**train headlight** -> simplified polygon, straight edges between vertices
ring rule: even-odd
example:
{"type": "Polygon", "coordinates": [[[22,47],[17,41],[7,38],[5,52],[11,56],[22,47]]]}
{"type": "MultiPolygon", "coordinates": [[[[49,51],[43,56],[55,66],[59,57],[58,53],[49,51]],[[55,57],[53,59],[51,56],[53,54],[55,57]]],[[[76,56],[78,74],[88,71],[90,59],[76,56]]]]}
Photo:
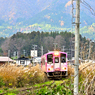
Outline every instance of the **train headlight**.
{"type": "Polygon", "coordinates": [[[62,70],[67,70],[67,68],[66,67],[62,67],[62,70]]]}
{"type": "Polygon", "coordinates": [[[48,68],[48,71],[50,71],[50,68],[48,68]]]}
{"type": "Polygon", "coordinates": [[[53,71],[53,68],[48,68],[48,71],[53,71]]]}
{"type": "Polygon", "coordinates": [[[55,56],[59,56],[59,52],[57,51],[55,51],[54,54],[55,56]]]}

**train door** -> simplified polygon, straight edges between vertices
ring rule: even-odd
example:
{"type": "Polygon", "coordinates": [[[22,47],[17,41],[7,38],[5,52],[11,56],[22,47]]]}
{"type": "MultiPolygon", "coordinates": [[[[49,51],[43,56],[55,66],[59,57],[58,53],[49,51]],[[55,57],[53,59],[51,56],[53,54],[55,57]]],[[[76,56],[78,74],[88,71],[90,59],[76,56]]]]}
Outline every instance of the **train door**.
{"type": "Polygon", "coordinates": [[[60,69],[60,59],[59,58],[61,57],[54,57],[54,61],[55,65],[54,68],[55,66],[55,71],[59,71],[60,69]]]}

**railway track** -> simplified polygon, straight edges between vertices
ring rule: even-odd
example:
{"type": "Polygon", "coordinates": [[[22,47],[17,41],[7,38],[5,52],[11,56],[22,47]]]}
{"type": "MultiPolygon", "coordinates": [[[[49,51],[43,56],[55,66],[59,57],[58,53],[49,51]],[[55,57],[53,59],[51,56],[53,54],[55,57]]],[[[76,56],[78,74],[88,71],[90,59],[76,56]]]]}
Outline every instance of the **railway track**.
{"type": "MultiPolygon", "coordinates": [[[[15,95],[36,95],[35,91],[39,91],[41,89],[46,87],[50,89],[56,89],[57,85],[58,87],[58,82],[55,81],[57,80],[53,80],[50,84],[45,84],[40,86],[36,86],[28,87],[21,88],[15,89],[17,90],[12,89],[8,91],[6,91],[2,93],[0,93],[0,95],[5,95],[9,93],[18,93],[15,95]]],[[[73,94],[73,90],[66,86],[66,81],[65,80],[61,80],[60,86],[64,86],[64,88],[72,91],[73,94]]]]}

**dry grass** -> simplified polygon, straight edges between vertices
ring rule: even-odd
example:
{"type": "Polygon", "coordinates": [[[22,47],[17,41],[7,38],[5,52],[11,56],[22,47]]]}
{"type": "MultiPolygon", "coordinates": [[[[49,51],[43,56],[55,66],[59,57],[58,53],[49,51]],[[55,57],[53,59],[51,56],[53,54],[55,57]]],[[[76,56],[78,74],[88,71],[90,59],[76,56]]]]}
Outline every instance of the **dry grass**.
{"type": "Polygon", "coordinates": [[[80,92],[79,94],[82,95],[83,93],[87,95],[94,95],[94,91],[93,93],[94,89],[95,81],[95,63],[90,63],[92,62],[88,63],[90,62],[86,63],[85,63],[79,66],[79,68],[81,80],[80,85],[81,83],[80,92]]]}
{"type": "MultiPolygon", "coordinates": [[[[47,77],[45,76],[44,71],[43,73],[39,67],[39,65],[37,65],[33,67],[24,67],[22,66],[18,67],[15,65],[6,65],[4,66],[0,66],[0,78],[2,78],[4,83],[5,83],[5,86],[12,87],[22,87],[28,85],[30,85],[43,82],[47,81],[47,77]]],[[[83,81],[83,85],[86,85],[84,86],[88,85],[95,75],[95,64],[93,63],[84,63],[86,64],[81,64],[79,67],[79,73],[83,81]]],[[[74,75],[74,68],[71,67],[73,66],[68,66],[68,76],[74,75]]]]}
{"type": "MultiPolygon", "coordinates": [[[[95,69],[95,64],[90,62],[91,63],[84,63],[80,65],[79,66],[79,74],[83,76],[83,78],[86,78],[89,73],[92,75],[94,75],[95,69]],[[92,72],[91,73],[91,71],[92,71],[92,72]]],[[[74,75],[74,66],[68,66],[68,75],[74,75]]]]}
{"type": "Polygon", "coordinates": [[[68,76],[74,75],[74,68],[73,67],[68,65],[68,76]]]}
{"type": "Polygon", "coordinates": [[[83,77],[83,78],[87,78],[87,76],[89,80],[90,79],[94,76],[95,72],[95,64],[90,62],[91,63],[85,63],[80,65],[79,68],[80,75],[84,76],[83,77]]]}
{"type": "Polygon", "coordinates": [[[5,84],[5,86],[12,87],[21,87],[29,84],[33,84],[43,82],[47,81],[46,80],[46,78],[44,72],[43,72],[39,69],[39,65],[37,65],[34,67],[22,67],[24,66],[17,67],[16,65],[12,66],[14,65],[4,65],[6,66],[1,66],[0,69],[0,76],[3,80],[3,81],[5,84]]]}

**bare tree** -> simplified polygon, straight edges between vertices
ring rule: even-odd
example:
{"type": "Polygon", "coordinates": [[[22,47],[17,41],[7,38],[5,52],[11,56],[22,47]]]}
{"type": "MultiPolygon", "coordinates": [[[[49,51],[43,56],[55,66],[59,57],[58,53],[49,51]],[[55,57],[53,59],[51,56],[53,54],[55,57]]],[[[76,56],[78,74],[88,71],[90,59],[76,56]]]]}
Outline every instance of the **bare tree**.
{"type": "Polygon", "coordinates": [[[57,43],[58,47],[57,48],[61,50],[61,47],[66,44],[65,40],[64,39],[61,35],[57,35],[55,38],[54,42],[57,43]]]}
{"type": "Polygon", "coordinates": [[[3,55],[7,56],[9,48],[10,38],[7,38],[1,46],[1,47],[3,51],[3,55]]]}
{"type": "Polygon", "coordinates": [[[21,38],[17,38],[19,39],[14,39],[13,41],[13,38],[10,42],[10,48],[12,48],[14,49],[12,50],[17,49],[18,53],[19,57],[20,56],[20,52],[22,48],[25,44],[25,40],[21,38]]]}
{"type": "Polygon", "coordinates": [[[54,38],[49,36],[48,37],[44,37],[43,42],[44,45],[47,51],[49,50],[53,50],[53,48],[54,38]]]}
{"type": "Polygon", "coordinates": [[[17,50],[19,54],[18,54],[20,57],[20,53],[21,49],[25,44],[25,40],[24,40],[21,38],[16,39],[15,37],[15,39],[9,38],[6,40],[5,41],[2,45],[1,47],[5,55],[6,53],[6,56],[9,49],[11,52],[11,53],[17,50]]]}

